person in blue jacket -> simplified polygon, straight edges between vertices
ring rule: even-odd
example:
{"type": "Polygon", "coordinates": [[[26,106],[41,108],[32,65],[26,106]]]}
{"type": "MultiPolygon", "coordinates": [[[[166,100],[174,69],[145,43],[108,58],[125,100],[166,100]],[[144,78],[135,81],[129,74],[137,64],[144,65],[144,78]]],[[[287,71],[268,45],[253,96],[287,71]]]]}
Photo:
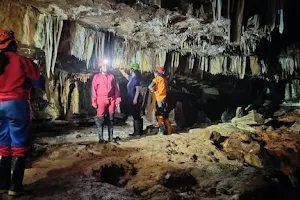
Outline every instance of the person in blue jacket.
{"type": "Polygon", "coordinates": [[[134,128],[133,134],[129,134],[132,136],[139,136],[142,134],[143,128],[143,119],[141,116],[141,108],[143,100],[141,93],[141,85],[142,77],[139,64],[135,63],[132,63],[131,66],[130,71],[130,75],[129,75],[123,70],[119,70],[122,74],[128,81],[127,87],[129,104],[130,106],[130,112],[134,120],[133,128],[134,128]]]}

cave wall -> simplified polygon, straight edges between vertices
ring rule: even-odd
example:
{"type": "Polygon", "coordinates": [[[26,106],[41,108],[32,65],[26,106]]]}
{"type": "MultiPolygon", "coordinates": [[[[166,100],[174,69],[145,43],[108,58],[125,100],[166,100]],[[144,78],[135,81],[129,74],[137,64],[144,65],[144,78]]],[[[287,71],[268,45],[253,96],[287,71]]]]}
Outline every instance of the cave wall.
{"type": "Polygon", "coordinates": [[[0,19],[1,29],[5,29],[12,30],[15,32],[16,40],[25,45],[32,46],[34,46],[34,38],[36,31],[36,25],[38,21],[38,17],[39,13],[37,10],[32,7],[28,5],[25,5],[17,1],[4,0],[0,0],[0,14],[1,12],[0,19]]]}

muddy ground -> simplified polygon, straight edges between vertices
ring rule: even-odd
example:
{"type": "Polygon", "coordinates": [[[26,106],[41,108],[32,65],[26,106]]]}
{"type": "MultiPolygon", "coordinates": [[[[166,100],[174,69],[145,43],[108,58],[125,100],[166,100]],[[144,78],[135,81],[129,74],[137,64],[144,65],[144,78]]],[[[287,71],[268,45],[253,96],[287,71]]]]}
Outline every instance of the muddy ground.
{"type": "MultiPolygon", "coordinates": [[[[254,166],[256,162],[246,162],[238,157],[231,156],[228,144],[232,144],[230,135],[241,131],[243,129],[234,128],[230,129],[232,133],[228,133],[228,124],[217,124],[219,132],[225,131],[227,135],[227,145],[216,145],[215,132],[216,126],[211,129],[195,129],[185,133],[175,134],[168,136],[156,136],[149,133],[140,138],[127,138],[132,129],[129,125],[116,126],[116,135],[122,139],[116,144],[97,144],[96,127],[78,127],[74,130],[63,127],[53,132],[35,134],[33,150],[26,171],[25,180],[27,195],[16,199],[25,200],[46,200],[101,199],[105,200],[158,199],[171,199],[236,200],[299,199],[297,187],[289,175],[280,168],[274,165],[254,166]]],[[[281,120],[289,120],[294,122],[299,119],[295,113],[286,117],[282,116],[281,120]]],[[[262,151],[272,147],[270,143],[265,149],[266,143],[261,145],[262,151]]],[[[237,152],[241,151],[238,146],[233,146],[237,152]]],[[[9,199],[4,194],[1,199],[9,199]]],[[[265,135],[262,130],[267,129],[260,129],[260,134],[265,135]]],[[[249,153],[253,152],[252,144],[249,153]]],[[[300,155],[294,152],[293,157],[300,155]]],[[[276,126],[272,131],[276,133],[276,126]]],[[[256,138],[261,138],[256,134],[256,138]]],[[[263,127],[267,125],[259,125],[263,127]]]]}

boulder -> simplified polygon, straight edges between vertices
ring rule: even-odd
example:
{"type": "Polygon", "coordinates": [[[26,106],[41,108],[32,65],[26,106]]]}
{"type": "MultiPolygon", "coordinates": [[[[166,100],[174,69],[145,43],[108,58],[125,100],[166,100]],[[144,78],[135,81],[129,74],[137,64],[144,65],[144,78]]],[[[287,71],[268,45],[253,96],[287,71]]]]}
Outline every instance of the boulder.
{"type": "Polygon", "coordinates": [[[222,149],[227,155],[229,159],[236,160],[247,163],[249,165],[260,168],[263,168],[263,163],[264,163],[261,158],[261,147],[259,142],[253,140],[251,136],[251,133],[247,132],[238,132],[232,134],[228,137],[221,136],[220,134],[216,133],[212,134],[211,140],[212,139],[213,140],[215,145],[220,148],[221,147],[222,149]]]}

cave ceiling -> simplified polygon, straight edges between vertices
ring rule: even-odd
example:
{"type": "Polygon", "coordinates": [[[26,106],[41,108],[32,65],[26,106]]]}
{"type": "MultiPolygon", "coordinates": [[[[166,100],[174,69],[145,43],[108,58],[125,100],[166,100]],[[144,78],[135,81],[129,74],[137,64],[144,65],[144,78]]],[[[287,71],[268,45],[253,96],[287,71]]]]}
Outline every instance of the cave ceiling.
{"type": "MultiPolygon", "coordinates": [[[[46,55],[46,62],[48,76],[53,73],[57,54],[63,52],[74,56],[80,60],[85,60],[87,69],[95,63],[98,57],[104,56],[113,57],[115,66],[122,67],[134,60],[141,63],[143,70],[148,71],[155,65],[164,65],[170,60],[172,68],[178,68],[181,62],[181,57],[185,56],[187,60],[185,65],[193,71],[194,65],[198,65],[212,73],[224,72],[224,66],[219,70],[215,70],[207,64],[216,62],[220,65],[229,65],[225,57],[214,61],[216,57],[235,56],[230,63],[238,62],[238,66],[228,67],[242,79],[246,72],[242,72],[246,67],[246,63],[255,63],[251,57],[266,53],[269,47],[273,49],[271,44],[282,40],[282,35],[292,32],[296,35],[297,30],[290,21],[299,15],[291,4],[299,6],[296,0],[291,0],[289,4],[283,0],[254,1],[246,0],[237,1],[233,0],[211,0],[187,1],[145,0],[141,1],[129,0],[48,0],[2,0],[0,4],[2,13],[6,13],[0,20],[4,27],[15,30],[17,39],[24,44],[42,49],[46,55]],[[17,16],[13,16],[12,11],[19,9],[17,16]],[[204,59],[208,57],[213,57],[209,60],[204,59]],[[172,51],[172,55],[167,54],[172,51]],[[242,69],[232,69],[237,67],[242,69]],[[289,12],[285,12],[289,8],[289,12]]],[[[284,44],[279,44],[280,48],[275,55],[268,55],[279,57],[280,54],[293,54],[293,58],[286,56],[284,61],[279,62],[283,70],[293,73],[298,66],[299,59],[296,55],[298,51],[292,36],[288,34],[289,41],[284,44]]],[[[267,64],[260,62],[260,74],[264,73],[267,64]]]]}

